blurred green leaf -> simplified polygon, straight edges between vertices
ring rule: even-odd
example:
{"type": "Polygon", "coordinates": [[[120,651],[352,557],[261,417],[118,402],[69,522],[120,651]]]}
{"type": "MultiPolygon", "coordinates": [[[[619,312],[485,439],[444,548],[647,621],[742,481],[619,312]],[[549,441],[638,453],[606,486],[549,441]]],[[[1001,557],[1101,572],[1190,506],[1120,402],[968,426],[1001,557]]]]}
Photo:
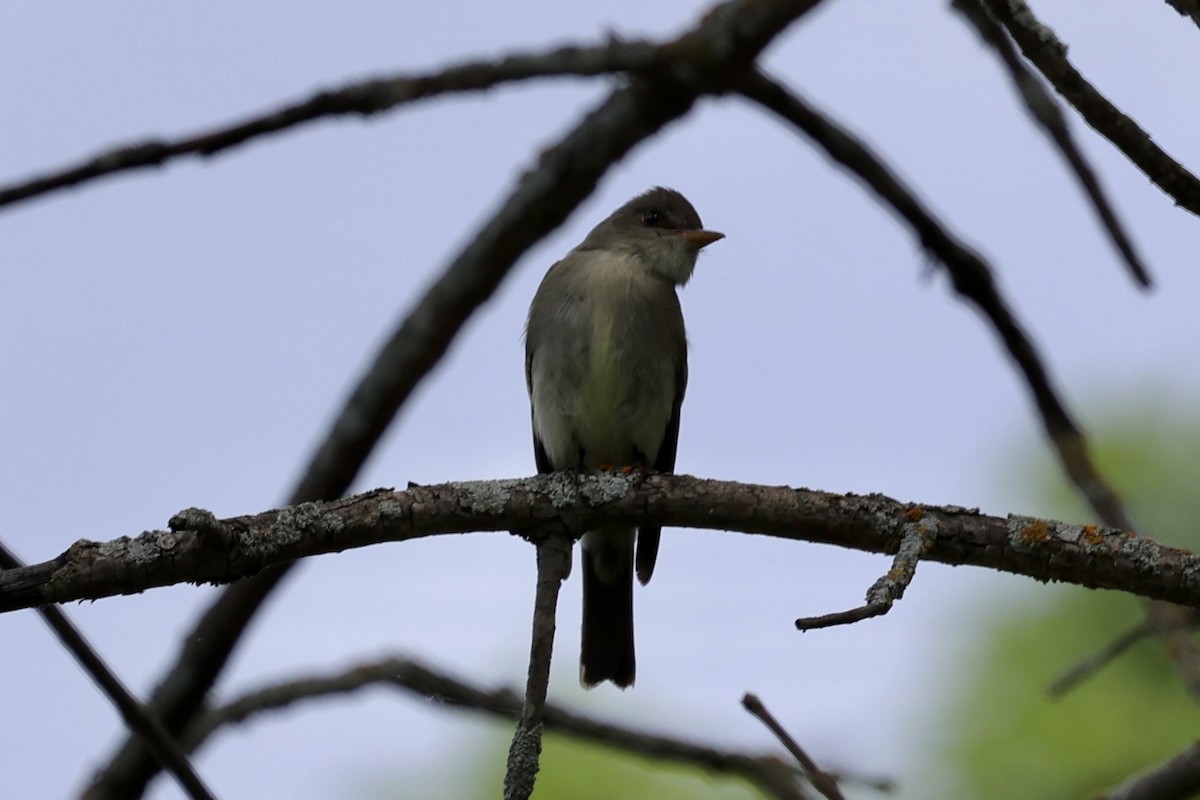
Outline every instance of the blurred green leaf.
{"type": "MultiPolygon", "coordinates": [[[[1047,688],[1060,674],[1142,620],[1144,603],[1116,592],[1084,591],[1074,587],[1038,592],[1039,606],[1017,602],[995,611],[980,625],[991,626],[975,665],[963,665],[967,675],[945,721],[944,750],[940,763],[958,769],[960,784],[954,797],[984,800],[1019,797],[1025,800],[1087,798],[1178,752],[1200,734],[1200,709],[1184,690],[1160,640],[1150,637],[1119,657],[1059,701],[1048,698],[1047,688]]],[[[1179,547],[1200,543],[1200,415],[1169,409],[1153,401],[1142,400],[1105,413],[1094,427],[1093,451],[1102,470],[1128,504],[1141,532],[1179,547]]],[[[1094,519],[1050,462],[1030,469],[1028,454],[1012,462],[1026,465],[1019,472],[1033,503],[1070,522],[1094,519]]]]}

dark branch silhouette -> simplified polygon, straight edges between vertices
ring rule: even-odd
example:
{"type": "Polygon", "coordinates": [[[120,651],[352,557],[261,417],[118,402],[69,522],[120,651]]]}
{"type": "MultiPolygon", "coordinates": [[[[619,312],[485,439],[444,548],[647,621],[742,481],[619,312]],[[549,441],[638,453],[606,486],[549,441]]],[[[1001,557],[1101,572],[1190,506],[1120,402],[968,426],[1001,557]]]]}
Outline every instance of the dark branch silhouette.
{"type": "MultiPolygon", "coordinates": [[[[131,732],[136,733],[178,782],[185,793],[193,800],[216,800],[172,736],[165,730],[160,722],[129,690],[56,604],[38,605],[37,610],[56,637],[114,706],[131,732]]],[[[25,564],[5,545],[0,542],[0,569],[21,569],[25,564]]]]}
{"type": "MultiPolygon", "coordinates": [[[[449,707],[478,711],[509,721],[522,714],[523,700],[512,689],[480,689],[409,658],[391,657],[360,664],[326,675],[298,678],[250,691],[220,707],[201,714],[187,732],[185,741],[192,752],[226,726],[242,723],[262,713],[289,708],[298,703],[352,693],[371,686],[390,686],[449,707]]],[[[796,800],[803,797],[798,787],[803,778],[801,772],[772,754],[756,755],[736,752],[654,734],[585,717],[553,703],[546,703],[543,712],[543,724],[552,732],[648,759],[697,767],[714,774],[742,778],[778,800],[796,800]]],[[[865,786],[881,792],[893,790],[892,781],[853,775],[828,773],[841,783],[865,786]]]]}
{"type": "Polygon", "coordinates": [[[1066,120],[1057,104],[1038,79],[1026,68],[1005,31],[992,17],[980,0],[954,0],[952,6],[962,14],[1000,58],[1031,116],[1042,128],[1056,146],[1080,183],[1113,243],[1138,283],[1144,287],[1150,287],[1151,281],[1146,268],[1102,187],[1097,176],[1075,143],[1066,120]]]}
{"type": "Polygon", "coordinates": [[[1110,141],[1154,183],[1180,206],[1200,216],[1200,180],[1154,142],[1153,137],[1111,102],[1077,71],[1067,58],[1067,49],[1050,28],[1042,24],[1023,0],[983,0],[992,16],[1007,30],[1022,52],[1064,99],[1074,107],[1094,130],[1110,141]]]}

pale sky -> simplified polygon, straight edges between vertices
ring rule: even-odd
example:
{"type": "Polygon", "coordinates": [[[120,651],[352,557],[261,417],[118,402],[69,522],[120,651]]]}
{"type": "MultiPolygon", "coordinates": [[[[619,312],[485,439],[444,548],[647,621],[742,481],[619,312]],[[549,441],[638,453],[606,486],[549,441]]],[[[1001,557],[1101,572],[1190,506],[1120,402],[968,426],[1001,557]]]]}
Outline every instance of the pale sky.
{"type": "MultiPolygon", "coordinates": [[[[0,537],[27,561],[51,559],[78,538],[107,539],[159,527],[188,505],[231,516],[278,506],[378,343],[546,147],[607,91],[610,81],[563,79],[434,101],[374,118],[325,121],[218,156],[118,177],[0,211],[0,537]]],[[[616,166],[565,226],[526,256],[412,399],[356,484],[356,489],[533,473],[520,335],[528,302],[545,269],[615,206],[654,184],[679,188],[727,239],[707,249],[682,297],[692,350],[677,469],[695,475],[1036,514],[1000,482],[1003,455],[1042,447],[1026,392],[982,320],[954,299],[904,227],[798,137],[742,100],[709,100],[616,166]]],[[[1117,390],[1152,385],[1168,396],[1195,396],[1200,226],[1072,114],[1073,128],[1151,267],[1158,289],[1136,290],[1054,150],[1028,121],[999,65],[947,5],[831,0],[769,48],[766,66],[868,140],[959,234],[993,261],[1002,287],[1086,428],[1089,409],[1117,390]]],[[[847,628],[798,634],[793,619],[853,607],[890,562],[882,557],[723,533],[668,530],[653,583],[636,594],[639,681],[632,691],[577,689],[579,578],[564,587],[551,697],[617,721],[757,751],[775,744],[737,702],[755,691],[820,762],[900,780],[905,798],[929,796],[914,755],[928,748],[931,716],[988,604],[1045,591],[1031,581],[927,564],[891,615],[847,628]]],[[[370,75],[425,71],[469,58],[684,30],[707,6],[681,2],[520,2],[200,4],[9,1],[0,8],[0,184],[145,136],[179,137],[370,75]]],[[[217,689],[220,698],[271,681],[393,653],[411,655],[486,686],[523,684],[533,588],[533,549],[510,535],[476,533],[360,550],[304,563],[260,617],[217,689]]],[[[259,720],[215,737],[195,763],[219,798],[350,798],[475,740],[478,719],[380,690],[259,720]]],[[[32,612],[0,615],[1,797],[71,797],[122,736],[118,717],[32,612]]],[[[1200,167],[1200,32],[1163,4],[1042,0],[1033,6],[1070,46],[1074,63],[1183,164],[1200,167]]],[[[129,685],[144,694],[216,589],[181,586],[66,609],[129,685]]],[[[173,781],[159,778],[149,796],[179,798],[173,781]]]]}

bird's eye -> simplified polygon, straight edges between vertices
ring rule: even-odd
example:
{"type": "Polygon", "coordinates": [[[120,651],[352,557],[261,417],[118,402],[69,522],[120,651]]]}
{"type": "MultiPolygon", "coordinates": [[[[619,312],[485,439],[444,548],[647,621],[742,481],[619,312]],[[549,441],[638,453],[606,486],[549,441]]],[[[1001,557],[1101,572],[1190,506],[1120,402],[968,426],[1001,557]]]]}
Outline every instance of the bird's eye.
{"type": "Polygon", "coordinates": [[[651,210],[643,213],[641,217],[642,224],[648,227],[657,227],[662,221],[662,215],[657,210],[651,210]]]}

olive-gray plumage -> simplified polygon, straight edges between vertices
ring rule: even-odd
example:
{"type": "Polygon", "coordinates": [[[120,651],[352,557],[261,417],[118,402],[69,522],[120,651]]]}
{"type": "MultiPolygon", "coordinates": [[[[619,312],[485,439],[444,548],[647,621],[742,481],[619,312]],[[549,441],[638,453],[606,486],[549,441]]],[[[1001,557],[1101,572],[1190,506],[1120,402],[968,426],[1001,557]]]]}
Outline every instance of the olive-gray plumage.
{"type": "MultiPolygon", "coordinates": [[[[539,472],[640,466],[668,472],[674,468],[681,405],[687,382],[687,350],[684,322],[675,288],[690,279],[699,250],[723,236],[704,229],[695,208],[679,193],[659,186],[631,200],[594,228],[580,245],[549,269],[531,303],[526,330],[526,378],[531,400],[535,456],[539,472]]],[[[634,529],[617,527],[588,531],[583,538],[583,607],[581,681],[587,687],[609,679],[621,688],[633,684],[635,673],[632,603],[633,576],[635,570],[634,529]]],[[[650,579],[658,552],[659,527],[643,527],[637,532],[636,573],[642,584],[650,579]]]]}

